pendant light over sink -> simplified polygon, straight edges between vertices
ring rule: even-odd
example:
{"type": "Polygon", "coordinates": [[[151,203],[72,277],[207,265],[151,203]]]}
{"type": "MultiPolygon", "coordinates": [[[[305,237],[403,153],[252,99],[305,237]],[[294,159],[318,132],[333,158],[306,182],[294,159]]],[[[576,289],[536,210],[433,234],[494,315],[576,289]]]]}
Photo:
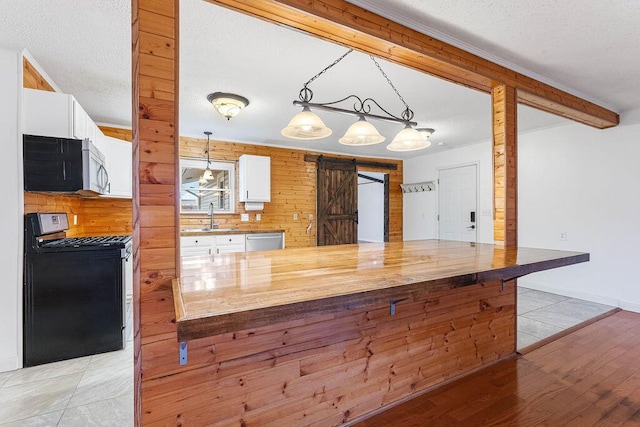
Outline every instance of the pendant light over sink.
{"type": "Polygon", "coordinates": [[[204,133],[207,137],[207,145],[206,149],[207,157],[207,165],[205,170],[202,176],[200,177],[199,182],[201,184],[205,184],[213,179],[213,173],[211,169],[210,158],[210,135],[213,133],[209,131],[205,131],[204,133]]]}
{"type": "Polygon", "coordinates": [[[387,139],[366,119],[372,119],[388,121],[403,124],[405,128],[399,132],[386,148],[392,151],[409,151],[427,148],[431,144],[414,127],[418,125],[413,120],[414,113],[373,56],[369,57],[396,94],[405,107],[399,117],[390,113],[372,98],[361,98],[356,95],[349,95],[337,101],[322,103],[312,103],[313,91],[308,87],[311,83],[337,64],[353,51],[349,50],[305,83],[299,93],[299,100],[294,100],[293,105],[302,107],[302,111],[294,116],[287,126],[281,131],[282,135],[288,138],[303,140],[312,140],[326,138],[332,134],[332,130],[326,126],[320,117],[311,110],[314,109],[357,116],[358,120],[348,128],[343,137],[339,138],[339,143],[350,146],[363,146],[381,143],[387,139]],[[337,106],[348,101],[354,102],[350,109],[337,106]],[[380,113],[372,114],[372,108],[376,108],[380,113]]]}

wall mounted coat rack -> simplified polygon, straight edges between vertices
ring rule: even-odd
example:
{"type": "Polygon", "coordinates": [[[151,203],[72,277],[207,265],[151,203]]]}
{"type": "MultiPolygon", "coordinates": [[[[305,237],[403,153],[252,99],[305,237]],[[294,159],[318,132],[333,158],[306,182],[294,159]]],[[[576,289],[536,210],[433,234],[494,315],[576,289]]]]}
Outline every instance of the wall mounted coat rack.
{"type": "Polygon", "coordinates": [[[435,191],[435,183],[432,181],[428,181],[426,182],[406,184],[401,184],[402,192],[405,193],[421,192],[428,191],[435,191]]]}

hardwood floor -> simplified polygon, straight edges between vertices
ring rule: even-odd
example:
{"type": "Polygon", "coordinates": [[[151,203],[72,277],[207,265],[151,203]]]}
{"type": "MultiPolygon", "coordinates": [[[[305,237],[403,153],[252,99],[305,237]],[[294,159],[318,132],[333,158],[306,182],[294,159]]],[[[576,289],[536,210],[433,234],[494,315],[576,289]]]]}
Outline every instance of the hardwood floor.
{"type": "Polygon", "coordinates": [[[354,425],[359,427],[390,426],[397,427],[420,426],[616,426],[640,426],[640,314],[621,311],[529,353],[523,356],[503,361],[484,370],[411,400],[354,425]]]}

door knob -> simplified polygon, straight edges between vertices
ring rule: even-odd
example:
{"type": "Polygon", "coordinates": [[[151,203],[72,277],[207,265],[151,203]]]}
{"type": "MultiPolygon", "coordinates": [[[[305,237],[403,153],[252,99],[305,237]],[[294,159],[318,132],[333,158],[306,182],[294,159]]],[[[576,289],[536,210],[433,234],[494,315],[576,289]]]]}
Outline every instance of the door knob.
{"type": "Polygon", "coordinates": [[[472,226],[465,227],[468,229],[475,229],[475,225],[470,225],[472,226]]]}

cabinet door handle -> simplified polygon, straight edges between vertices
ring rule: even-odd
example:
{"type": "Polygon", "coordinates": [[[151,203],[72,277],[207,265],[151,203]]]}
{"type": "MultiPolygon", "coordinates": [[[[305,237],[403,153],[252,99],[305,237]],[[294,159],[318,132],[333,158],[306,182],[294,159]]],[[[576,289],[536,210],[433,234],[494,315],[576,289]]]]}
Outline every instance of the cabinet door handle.
{"type": "Polygon", "coordinates": [[[249,192],[247,189],[246,193],[246,197],[248,200],[249,196],[249,192]]]}

